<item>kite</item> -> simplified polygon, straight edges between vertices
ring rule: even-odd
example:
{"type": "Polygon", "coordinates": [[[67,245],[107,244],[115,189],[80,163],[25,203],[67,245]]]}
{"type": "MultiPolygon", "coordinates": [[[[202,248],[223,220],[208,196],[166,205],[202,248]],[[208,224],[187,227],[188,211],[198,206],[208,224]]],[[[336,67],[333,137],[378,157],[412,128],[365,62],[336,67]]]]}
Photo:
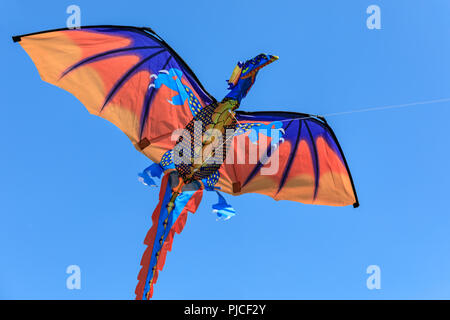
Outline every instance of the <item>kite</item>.
{"type": "Polygon", "coordinates": [[[195,213],[201,201],[204,191],[216,192],[220,201],[212,207],[219,220],[228,220],[237,213],[221,193],[237,196],[248,193],[264,194],[278,200],[289,200],[309,204],[336,206],[359,205],[353,181],[344,155],[336,137],[324,117],[302,113],[275,111],[249,112],[237,111],[242,99],[247,95],[261,69],[279,58],[273,55],[259,54],[254,58],[237,64],[228,82],[229,92],[220,102],[207,92],[192,70],[170,46],[149,27],[105,26],[87,26],[76,29],[57,29],[12,37],[30,56],[43,80],[70,92],[78,98],[90,113],[110,121],[127,135],[137,150],[147,156],[153,163],[139,174],[139,180],[146,185],[156,186],[155,179],[160,178],[159,201],[152,215],[152,225],[143,242],[147,247],[141,260],[141,267],[135,292],[137,299],[150,299],[153,294],[153,287],[164,264],[167,252],[171,250],[174,235],[181,232],[186,222],[188,212],[195,213]]]}

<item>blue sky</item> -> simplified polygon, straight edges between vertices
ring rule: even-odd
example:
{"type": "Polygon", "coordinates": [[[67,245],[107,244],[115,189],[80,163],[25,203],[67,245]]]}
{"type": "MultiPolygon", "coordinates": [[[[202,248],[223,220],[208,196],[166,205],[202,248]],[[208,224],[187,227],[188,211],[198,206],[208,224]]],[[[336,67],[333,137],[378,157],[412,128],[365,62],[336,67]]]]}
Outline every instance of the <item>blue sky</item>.
{"type": "MultiPolygon", "coordinates": [[[[0,92],[3,101],[0,122],[0,299],[133,299],[141,255],[145,248],[142,242],[150,225],[158,191],[141,185],[136,174],[151,163],[133,148],[127,137],[110,123],[90,115],[71,94],[41,81],[33,64],[21,47],[10,40],[12,35],[65,27],[67,5],[80,5],[82,25],[110,24],[148,26],[160,34],[190,65],[209,92],[219,99],[226,94],[226,82],[236,62],[263,52],[280,56],[280,60],[261,71],[255,85],[240,107],[245,111],[280,110],[325,114],[364,108],[450,98],[450,7],[446,1],[359,1],[170,1],[76,1],[2,1],[0,5],[1,69],[0,92]],[[82,290],[67,290],[65,268],[74,264],[81,267],[82,290]],[[381,7],[381,30],[368,30],[366,8],[373,3],[381,7]]],[[[206,194],[197,213],[189,216],[185,229],[177,236],[155,289],[154,299],[450,299],[450,213],[448,207],[449,156],[447,131],[450,106],[450,102],[397,109],[342,115],[328,118],[344,150],[355,181],[361,205],[359,209],[314,206],[285,201],[277,202],[265,196],[252,194],[228,198],[238,215],[225,223],[216,221],[210,206],[217,200],[213,194],[206,194]],[[377,264],[381,270],[381,290],[367,290],[366,267],[377,264]]]]}

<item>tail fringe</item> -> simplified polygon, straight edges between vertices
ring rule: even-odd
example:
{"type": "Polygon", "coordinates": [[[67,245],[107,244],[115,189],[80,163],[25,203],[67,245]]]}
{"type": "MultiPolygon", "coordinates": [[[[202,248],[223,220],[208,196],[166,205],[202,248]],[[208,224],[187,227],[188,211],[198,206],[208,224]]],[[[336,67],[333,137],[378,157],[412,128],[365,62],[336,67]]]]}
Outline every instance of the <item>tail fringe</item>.
{"type": "MultiPolygon", "coordinates": [[[[172,251],[173,236],[174,238],[175,233],[181,233],[186,223],[188,212],[195,213],[201,201],[203,190],[200,189],[195,192],[182,211],[173,225],[168,234],[163,245],[158,258],[154,275],[151,283],[149,292],[145,298],[150,299],[153,295],[153,286],[157,281],[159,272],[163,269],[168,251],[172,251]]],[[[167,185],[168,175],[163,178],[163,179],[159,196],[159,202],[152,215],[152,225],[145,238],[144,243],[147,247],[142,257],[140,264],[142,267],[138,275],[138,283],[135,290],[136,300],[142,300],[147,276],[149,269],[150,260],[158,226],[159,215],[165,194],[165,186],[167,185]]]]}

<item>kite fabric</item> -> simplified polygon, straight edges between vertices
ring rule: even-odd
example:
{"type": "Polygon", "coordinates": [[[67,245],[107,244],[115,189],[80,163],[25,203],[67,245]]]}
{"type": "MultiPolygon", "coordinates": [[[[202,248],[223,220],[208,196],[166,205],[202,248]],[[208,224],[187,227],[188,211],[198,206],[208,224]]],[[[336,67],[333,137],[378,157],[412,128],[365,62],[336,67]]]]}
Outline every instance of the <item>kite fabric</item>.
{"type": "Polygon", "coordinates": [[[185,185],[182,192],[176,197],[174,210],[169,213],[166,206],[170,199],[172,194],[172,188],[178,184],[179,177],[175,170],[164,176],[161,182],[159,198],[159,202],[153,213],[152,218],[153,225],[148,232],[144,242],[147,246],[141,260],[141,269],[138,276],[139,281],[135,291],[137,299],[149,299],[153,293],[153,284],[157,281],[158,273],[164,266],[167,251],[171,251],[172,243],[175,232],[180,233],[183,229],[187,219],[187,212],[195,213],[201,201],[203,192],[200,182],[195,182],[185,185]]]}
{"type": "Polygon", "coordinates": [[[288,200],[311,204],[335,206],[359,205],[353,181],[344,154],[334,133],[323,117],[300,113],[277,111],[251,112],[237,111],[243,98],[247,95],[261,69],[279,58],[272,55],[261,54],[252,59],[237,64],[228,82],[230,92],[219,102],[207,92],[191,69],[175,51],[151,29],[126,26],[86,26],[79,29],[57,29],[12,37],[13,41],[19,43],[32,59],[42,79],[70,92],[78,98],[90,113],[101,117],[113,123],[127,135],[137,150],[146,155],[153,163],[138,176],[144,185],[157,186],[156,179],[161,179],[159,202],[152,216],[152,226],[144,240],[147,247],[140,262],[142,266],[135,291],[137,300],[152,298],[154,284],[164,264],[167,251],[171,250],[174,234],[182,231],[189,212],[194,213],[201,202],[203,191],[216,192],[219,198],[213,209],[219,220],[229,220],[236,212],[220,192],[236,195],[248,193],[260,193],[278,200],[288,200]],[[190,136],[173,139],[173,133],[183,128],[190,136]],[[211,134],[214,130],[224,137],[230,130],[234,133],[218,142],[218,137],[211,134]],[[218,161],[202,158],[206,151],[218,161]],[[184,157],[188,161],[176,162],[179,156],[184,157]]]}

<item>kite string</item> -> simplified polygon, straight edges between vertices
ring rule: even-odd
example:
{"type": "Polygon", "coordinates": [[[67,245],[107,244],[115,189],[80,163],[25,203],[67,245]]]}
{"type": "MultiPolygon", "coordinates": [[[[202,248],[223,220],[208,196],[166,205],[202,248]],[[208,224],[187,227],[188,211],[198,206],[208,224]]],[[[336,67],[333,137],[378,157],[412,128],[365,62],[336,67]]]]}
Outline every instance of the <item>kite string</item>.
{"type": "Polygon", "coordinates": [[[402,104],[392,105],[383,106],[367,108],[353,110],[338,112],[321,115],[313,115],[306,117],[302,117],[294,118],[279,120],[281,122],[290,121],[298,119],[306,119],[315,117],[319,116],[326,117],[336,116],[348,114],[359,113],[374,111],[401,108],[419,105],[430,104],[441,103],[446,102],[450,102],[450,98],[442,98],[444,99],[439,99],[415,102],[402,104]]]}
{"type": "MultiPolygon", "coordinates": [[[[321,116],[326,117],[336,116],[355,113],[360,113],[374,111],[384,110],[391,109],[408,107],[412,106],[437,103],[450,102],[450,98],[441,98],[443,99],[438,99],[422,101],[415,102],[403,104],[391,105],[375,107],[359,109],[325,114],[321,116]]],[[[298,119],[307,119],[317,117],[320,115],[310,115],[312,116],[305,117],[291,118],[287,119],[279,120],[281,122],[290,121],[298,119]]],[[[226,139],[222,144],[220,148],[232,138],[235,136],[232,135],[226,139]]],[[[231,111],[230,113],[240,126],[242,126],[239,120],[235,116],[231,111]]],[[[202,166],[213,156],[211,154],[208,158],[203,161],[202,166]]]]}

